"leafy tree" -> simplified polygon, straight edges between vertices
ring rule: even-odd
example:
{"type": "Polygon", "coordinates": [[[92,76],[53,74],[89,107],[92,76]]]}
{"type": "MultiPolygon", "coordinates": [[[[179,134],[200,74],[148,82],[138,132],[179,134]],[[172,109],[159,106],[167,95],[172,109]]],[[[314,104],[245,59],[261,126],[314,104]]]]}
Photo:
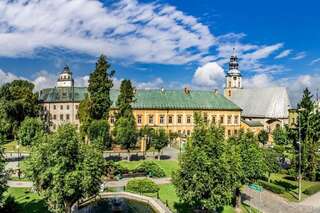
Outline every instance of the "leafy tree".
{"type": "MultiPolygon", "coordinates": [[[[4,192],[6,191],[8,187],[7,186],[8,174],[5,169],[5,163],[4,148],[0,146],[0,206],[4,205],[3,204],[2,201],[4,200],[3,197],[4,192]]],[[[1,207],[0,209],[1,211],[1,207]]]]}
{"type": "MultiPolygon", "coordinates": [[[[135,118],[133,114],[131,105],[134,101],[134,88],[133,88],[130,80],[122,80],[120,88],[120,93],[117,100],[117,119],[114,130],[115,138],[116,142],[126,149],[127,149],[129,154],[131,148],[132,148],[136,145],[138,137],[138,132],[136,126],[135,118]]],[[[128,157],[130,160],[130,153],[128,157]]]]}
{"type": "Polygon", "coordinates": [[[18,137],[20,144],[22,144],[24,146],[30,146],[34,143],[38,141],[36,140],[40,137],[42,137],[45,132],[45,126],[43,122],[40,118],[34,118],[26,117],[24,121],[22,122],[18,132],[18,137]]]}
{"type": "Polygon", "coordinates": [[[50,208],[53,212],[71,212],[72,205],[81,198],[86,198],[97,194],[99,190],[101,182],[101,178],[104,168],[104,160],[101,151],[90,145],[80,143],[79,136],[74,126],[70,124],[66,124],[59,127],[57,131],[51,135],[42,137],[32,148],[30,156],[27,161],[25,170],[27,176],[32,180],[37,191],[44,196],[50,208]]]}
{"type": "MultiPolygon", "coordinates": [[[[247,184],[253,182],[262,177],[263,177],[267,170],[267,164],[266,166],[263,150],[258,146],[257,142],[258,142],[256,138],[252,132],[246,132],[241,131],[239,135],[229,139],[229,143],[233,144],[237,147],[238,153],[240,153],[241,168],[243,173],[239,181],[243,184],[247,184]]],[[[241,192],[239,186],[236,190],[236,206],[239,207],[240,205],[240,198],[241,192]]]]}
{"type": "Polygon", "coordinates": [[[240,165],[240,157],[236,150],[236,146],[227,145],[224,141],[224,129],[205,125],[200,115],[196,113],[195,116],[195,127],[191,137],[187,143],[186,148],[179,161],[180,167],[173,177],[173,183],[175,184],[177,194],[182,201],[190,205],[192,208],[203,209],[210,211],[215,211],[223,208],[223,206],[228,205],[232,202],[234,191],[240,185],[239,179],[242,175],[242,171],[240,165]]]}
{"type": "Polygon", "coordinates": [[[88,129],[88,136],[90,141],[94,144],[98,145],[101,149],[110,147],[111,145],[111,138],[109,134],[109,125],[107,121],[105,120],[93,120],[90,125],[88,129]]]}
{"type": "Polygon", "coordinates": [[[276,173],[280,171],[281,168],[279,160],[279,153],[274,150],[275,149],[270,148],[265,150],[264,151],[265,157],[265,161],[267,166],[268,180],[268,182],[270,182],[270,178],[272,173],[276,173]]]}
{"type": "Polygon", "coordinates": [[[81,125],[80,128],[81,137],[84,138],[87,136],[87,132],[90,125],[92,119],[91,118],[89,112],[90,107],[91,103],[90,99],[88,95],[86,95],[85,99],[80,102],[78,111],[78,115],[80,122],[81,125]]]}
{"type": "Polygon", "coordinates": [[[257,135],[258,139],[258,141],[264,145],[268,142],[268,132],[264,130],[262,130],[258,133],[258,137],[257,135]]]}
{"type": "Polygon", "coordinates": [[[110,98],[110,89],[113,87],[112,78],[115,72],[114,69],[110,71],[111,65],[107,61],[105,56],[101,55],[96,64],[95,70],[90,74],[88,90],[90,97],[90,103],[89,110],[90,118],[97,120],[107,118],[112,102],[110,98]]]}
{"type": "Polygon", "coordinates": [[[136,129],[136,124],[135,120],[131,118],[121,117],[116,121],[116,125],[114,130],[115,140],[118,144],[119,144],[124,148],[128,150],[128,160],[130,160],[130,149],[134,147],[136,147],[135,146],[137,142],[137,137],[138,135],[136,129]]]}
{"type": "Polygon", "coordinates": [[[164,129],[159,129],[157,132],[156,130],[151,140],[151,144],[158,152],[158,160],[160,160],[160,153],[163,148],[169,144],[169,138],[164,129]]]}
{"type": "Polygon", "coordinates": [[[15,80],[10,83],[5,83],[0,89],[0,103],[1,107],[0,112],[0,118],[7,126],[8,122],[10,124],[10,128],[6,127],[1,129],[9,132],[5,133],[7,137],[13,137],[15,132],[19,127],[21,122],[28,116],[30,117],[34,117],[38,116],[40,109],[38,102],[37,95],[33,93],[34,85],[28,81],[22,80],[15,80]]]}
{"type": "Polygon", "coordinates": [[[273,139],[276,145],[287,145],[289,144],[289,140],[287,132],[285,128],[281,127],[277,127],[272,133],[273,137],[273,139]]]}

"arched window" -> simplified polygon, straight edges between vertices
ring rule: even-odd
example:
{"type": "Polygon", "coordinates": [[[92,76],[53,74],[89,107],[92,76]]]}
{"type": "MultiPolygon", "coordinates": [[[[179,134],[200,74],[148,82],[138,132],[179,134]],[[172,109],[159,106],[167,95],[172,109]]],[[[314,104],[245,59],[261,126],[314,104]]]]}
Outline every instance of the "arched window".
{"type": "Polygon", "coordinates": [[[231,94],[231,90],[228,91],[228,95],[230,98],[231,94]]]}

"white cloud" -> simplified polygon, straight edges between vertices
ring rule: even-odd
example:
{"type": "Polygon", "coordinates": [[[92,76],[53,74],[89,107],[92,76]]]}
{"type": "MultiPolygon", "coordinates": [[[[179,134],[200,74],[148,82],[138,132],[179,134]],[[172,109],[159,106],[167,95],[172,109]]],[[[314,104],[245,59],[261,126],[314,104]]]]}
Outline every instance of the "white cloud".
{"type": "Polygon", "coordinates": [[[133,83],[136,88],[141,89],[156,89],[164,87],[164,81],[160,78],[156,78],[148,82],[140,82],[134,81],[133,83]]]}
{"type": "Polygon", "coordinates": [[[6,83],[8,83],[14,80],[23,79],[23,78],[12,73],[3,71],[4,70],[0,69],[0,85],[2,85],[6,83]]]}
{"type": "Polygon", "coordinates": [[[306,57],[306,53],[304,52],[301,52],[297,53],[294,57],[290,58],[294,60],[298,60],[302,59],[306,57]]]}
{"type": "Polygon", "coordinates": [[[38,50],[45,48],[63,48],[95,56],[102,53],[117,59],[128,58],[135,62],[177,64],[182,64],[200,59],[215,42],[215,38],[209,31],[208,27],[198,22],[196,18],[186,15],[174,7],[157,3],[140,3],[136,0],[120,0],[106,6],[99,0],[79,0],[75,1],[63,0],[18,0],[14,1],[8,0],[2,0],[0,4],[0,56],[7,56],[12,57],[36,54],[38,50]]]}
{"type": "Polygon", "coordinates": [[[224,82],[224,80],[225,74],[223,69],[218,63],[214,62],[210,62],[200,67],[198,67],[194,74],[192,82],[197,86],[200,87],[206,87],[217,88],[222,86],[224,82]]]}
{"type": "Polygon", "coordinates": [[[286,69],[282,65],[272,64],[267,64],[262,61],[269,57],[283,47],[284,45],[283,43],[279,43],[268,45],[260,45],[249,43],[245,43],[241,41],[246,35],[242,33],[238,34],[232,33],[231,33],[217,37],[218,46],[216,51],[218,52],[216,57],[214,57],[215,61],[222,66],[228,62],[231,54],[233,53],[233,49],[235,49],[237,55],[240,60],[240,69],[253,72],[266,73],[283,71],[286,69]]]}
{"type": "Polygon", "coordinates": [[[253,52],[245,54],[243,56],[244,59],[253,60],[257,60],[261,59],[266,58],[272,54],[274,52],[284,46],[283,45],[282,43],[281,43],[276,44],[267,46],[261,47],[257,50],[253,52]]]}
{"type": "Polygon", "coordinates": [[[273,80],[271,76],[267,74],[258,74],[256,75],[255,75],[250,78],[244,78],[243,80],[243,84],[244,88],[263,88],[267,87],[274,86],[273,80]]]}
{"type": "Polygon", "coordinates": [[[287,57],[292,51],[291,49],[288,49],[283,51],[275,57],[275,59],[279,59],[287,57]]]}
{"type": "Polygon", "coordinates": [[[313,60],[312,60],[309,65],[313,65],[319,63],[320,62],[320,58],[318,58],[313,60]]]}

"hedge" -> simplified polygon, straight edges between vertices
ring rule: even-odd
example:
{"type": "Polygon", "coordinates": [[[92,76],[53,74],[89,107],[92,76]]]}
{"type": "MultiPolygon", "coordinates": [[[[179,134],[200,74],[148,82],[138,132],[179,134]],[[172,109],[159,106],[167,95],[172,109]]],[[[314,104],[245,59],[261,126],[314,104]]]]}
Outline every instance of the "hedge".
{"type": "Polygon", "coordinates": [[[154,162],[150,161],[143,161],[135,170],[135,172],[142,172],[152,177],[165,177],[165,172],[159,165],[154,162]]]}
{"type": "Polygon", "coordinates": [[[258,180],[258,184],[259,184],[264,188],[275,193],[280,194],[284,193],[286,191],[284,187],[271,183],[261,180],[258,180]]]}
{"type": "Polygon", "coordinates": [[[317,185],[313,185],[304,190],[303,193],[307,195],[312,195],[320,191],[320,184],[315,184],[317,185]]]}
{"type": "Polygon", "coordinates": [[[126,188],[127,192],[128,191],[139,193],[157,193],[159,190],[159,186],[156,184],[151,180],[147,178],[143,178],[145,179],[135,179],[128,181],[126,188]]]}

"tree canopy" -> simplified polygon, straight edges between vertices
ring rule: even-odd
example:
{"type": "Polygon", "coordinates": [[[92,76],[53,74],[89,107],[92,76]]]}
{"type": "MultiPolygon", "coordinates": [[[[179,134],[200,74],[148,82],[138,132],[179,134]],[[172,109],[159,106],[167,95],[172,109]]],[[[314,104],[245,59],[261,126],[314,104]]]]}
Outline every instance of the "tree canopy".
{"type": "Polygon", "coordinates": [[[21,123],[27,116],[31,117],[35,117],[39,115],[40,107],[37,101],[37,95],[33,93],[34,85],[28,81],[22,80],[15,80],[10,83],[7,83],[0,87],[0,123],[2,124],[0,128],[0,133],[3,138],[12,138],[16,133],[21,123]]]}
{"type": "Polygon", "coordinates": [[[88,136],[91,143],[98,145],[98,147],[103,148],[107,148],[111,146],[111,137],[109,133],[109,128],[110,130],[109,123],[105,120],[96,120],[92,121],[88,129],[88,136]]]}
{"type": "Polygon", "coordinates": [[[94,71],[90,74],[88,90],[90,96],[90,100],[89,113],[91,118],[97,120],[103,119],[108,117],[109,110],[112,104],[110,97],[110,90],[113,86],[112,78],[115,72],[114,70],[110,70],[111,66],[107,61],[106,57],[102,54],[99,58],[94,71]]]}
{"type": "Polygon", "coordinates": [[[78,134],[76,131],[75,127],[70,124],[66,124],[59,127],[57,131],[51,135],[40,138],[38,143],[32,147],[31,154],[26,163],[26,175],[32,180],[37,191],[44,196],[50,208],[53,212],[71,212],[71,206],[79,199],[97,194],[99,190],[101,182],[101,177],[103,173],[104,161],[101,151],[90,145],[80,143],[78,134]]]}
{"type": "Polygon", "coordinates": [[[177,194],[181,200],[193,208],[200,209],[205,209],[211,211],[219,210],[226,205],[230,205],[232,201],[235,189],[240,186],[239,180],[242,175],[240,155],[236,151],[236,147],[227,145],[224,140],[224,129],[213,126],[208,126],[196,115],[196,125],[191,137],[186,146],[186,148],[179,161],[180,167],[173,177],[173,183],[175,184],[177,194]]]}
{"type": "Polygon", "coordinates": [[[45,132],[45,126],[43,122],[40,118],[34,118],[26,117],[24,121],[22,122],[18,132],[18,139],[21,145],[22,144],[24,146],[31,146],[33,143],[39,141],[37,140],[40,136],[41,138],[45,132]]]}
{"type": "Polygon", "coordinates": [[[158,152],[158,158],[160,161],[160,151],[169,144],[169,137],[166,133],[164,129],[160,129],[156,131],[155,131],[151,139],[151,146],[153,146],[158,152]]]}

